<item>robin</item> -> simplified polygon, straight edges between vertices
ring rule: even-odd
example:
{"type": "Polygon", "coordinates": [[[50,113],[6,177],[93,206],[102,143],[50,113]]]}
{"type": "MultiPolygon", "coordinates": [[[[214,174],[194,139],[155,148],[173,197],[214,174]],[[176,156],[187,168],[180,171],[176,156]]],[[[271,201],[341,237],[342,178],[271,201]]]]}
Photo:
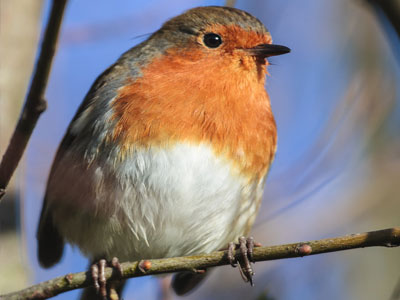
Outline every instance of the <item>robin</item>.
{"type": "MultiPolygon", "coordinates": [[[[95,81],[73,119],[60,145],[51,169],[37,233],[39,261],[43,267],[50,267],[61,259],[65,242],[75,245],[93,262],[92,273],[103,298],[107,296],[105,282],[96,278],[102,277],[106,260],[118,267],[117,257],[121,260],[135,260],[183,256],[209,252],[228,247],[232,265],[236,265],[233,241],[239,240],[242,249],[241,271],[245,279],[252,282],[251,255],[254,243],[251,238],[244,238],[249,232],[259,209],[266,177],[276,151],[277,131],[268,96],[264,88],[269,57],[290,52],[287,47],[272,44],[270,33],[259,20],[248,13],[234,8],[212,6],[192,9],[168,21],[145,41],[125,53],[95,81]]],[[[207,274],[184,273],[176,274],[172,286],[178,295],[191,291],[207,274]]]]}

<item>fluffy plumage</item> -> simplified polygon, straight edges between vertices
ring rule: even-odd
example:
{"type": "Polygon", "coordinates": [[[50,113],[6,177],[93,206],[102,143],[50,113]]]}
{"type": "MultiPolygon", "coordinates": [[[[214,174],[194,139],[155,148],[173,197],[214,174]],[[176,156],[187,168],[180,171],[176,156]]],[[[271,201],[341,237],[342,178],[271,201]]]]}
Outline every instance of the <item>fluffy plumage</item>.
{"type": "Polygon", "coordinates": [[[264,85],[267,63],[265,59],[252,55],[246,51],[258,45],[271,43],[270,35],[259,20],[240,10],[220,7],[204,7],[191,10],[169,21],[146,41],[128,51],[96,80],[70,125],[57,153],[49,178],[38,233],[40,263],[47,268],[60,260],[64,241],[78,246],[84,254],[91,258],[103,257],[109,259],[115,256],[122,260],[133,260],[187,255],[214,251],[248,233],[254,221],[261,200],[264,180],[276,150],[276,127],[264,85]],[[224,42],[217,50],[204,46],[203,35],[209,32],[219,34],[224,42]]]}

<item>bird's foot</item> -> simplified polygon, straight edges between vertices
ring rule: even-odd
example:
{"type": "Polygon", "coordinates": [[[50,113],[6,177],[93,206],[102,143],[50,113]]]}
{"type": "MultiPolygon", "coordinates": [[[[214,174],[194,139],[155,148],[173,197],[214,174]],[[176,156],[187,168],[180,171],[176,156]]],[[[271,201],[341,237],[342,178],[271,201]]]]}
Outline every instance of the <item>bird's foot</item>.
{"type": "Polygon", "coordinates": [[[107,295],[110,299],[118,299],[118,296],[113,289],[113,285],[110,285],[110,290],[108,295],[106,286],[105,269],[107,267],[111,267],[117,270],[118,274],[122,277],[122,267],[119,262],[118,258],[114,257],[111,261],[112,262],[108,262],[104,259],[100,259],[97,263],[94,263],[91,267],[91,273],[94,284],[98,294],[104,299],[108,299],[107,295]],[[117,295],[117,298],[114,296],[117,295]]]}
{"type": "Polygon", "coordinates": [[[255,243],[253,237],[246,238],[241,236],[239,239],[239,243],[237,244],[230,242],[228,246],[228,259],[232,267],[237,267],[238,263],[239,265],[240,274],[245,282],[250,282],[251,286],[254,286],[253,281],[254,271],[252,267],[251,263],[255,264],[253,257],[253,251],[254,247],[258,247],[262,244],[255,243]],[[235,255],[236,249],[239,249],[240,256],[238,259],[235,255]]]}

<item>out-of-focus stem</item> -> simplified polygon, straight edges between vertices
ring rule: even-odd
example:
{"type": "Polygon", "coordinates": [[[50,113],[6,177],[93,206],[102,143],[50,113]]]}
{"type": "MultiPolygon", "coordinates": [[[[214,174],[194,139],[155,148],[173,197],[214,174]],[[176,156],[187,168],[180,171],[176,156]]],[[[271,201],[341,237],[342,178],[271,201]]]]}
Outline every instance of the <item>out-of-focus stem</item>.
{"type": "Polygon", "coordinates": [[[40,52],[33,74],[31,85],[23,108],[19,119],[9,144],[3,157],[0,164],[0,199],[4,196],[6,188],[23,154],[40,115],[46,109],[47,103],[44,96],[51,67],[56,48],[57,41],[64,11],[67,0],[53,0],[50,16],[45,31],[43,41],[41,45],[40,52]]]}

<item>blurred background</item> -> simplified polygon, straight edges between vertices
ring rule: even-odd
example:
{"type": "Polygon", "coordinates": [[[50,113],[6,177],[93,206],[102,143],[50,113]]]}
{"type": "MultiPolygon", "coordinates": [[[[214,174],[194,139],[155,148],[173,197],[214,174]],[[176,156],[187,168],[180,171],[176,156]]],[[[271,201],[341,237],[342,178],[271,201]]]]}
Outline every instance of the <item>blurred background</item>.
{"type": "MultiPolygon", "coordinates": [[[[270,245],[318,239],[397,226],[400,221],[400,42],[390,24],[365,0],[307,0],[277,1],[248,0],[236,2],[236,7],[247,11],[260,19],[270,31],[275,43],[291,47],[292,53],[271,59],[267,86],[279,131],[278,152],[267,182],[262,207],[252,234],[259,243],[270,245]]],[[[124,52],[158,29],[164,21],[192,7],[207,5],[223,5],[224,1],[177,0],[163,1],[78,1],[70,0],[67,8],[47,92],[48,108],[39,121],[26,153],[7,195],[0,205],[0,294],[12,291],[68,273],[86,270],[87,262],[76,248],[67,247],[62,262],[50,270],[41,269],[37,263],[35,234],[48,173],[57,147],[70,121],[95,78],[124,52]]],[[[400,285],[400,249],[368,248],[300,258],[256,263],[255,288],[244,284],[237,269],[222,267],[216,269],[205,283],[187,299],[400,299],[396,292],[400,285]]],[[[4,151],[16,122],[28,84],[42,30],[49,13],[50,1],[0,0],[0,97],[0,154],[4,151]]],[[[178,298],[164,289],[161,277],[131,279],[123,299],[173,299],[178,298]]],[[[72,299],[77,297],[79,290],[60,295],[55,299],[72,299]]]]}

